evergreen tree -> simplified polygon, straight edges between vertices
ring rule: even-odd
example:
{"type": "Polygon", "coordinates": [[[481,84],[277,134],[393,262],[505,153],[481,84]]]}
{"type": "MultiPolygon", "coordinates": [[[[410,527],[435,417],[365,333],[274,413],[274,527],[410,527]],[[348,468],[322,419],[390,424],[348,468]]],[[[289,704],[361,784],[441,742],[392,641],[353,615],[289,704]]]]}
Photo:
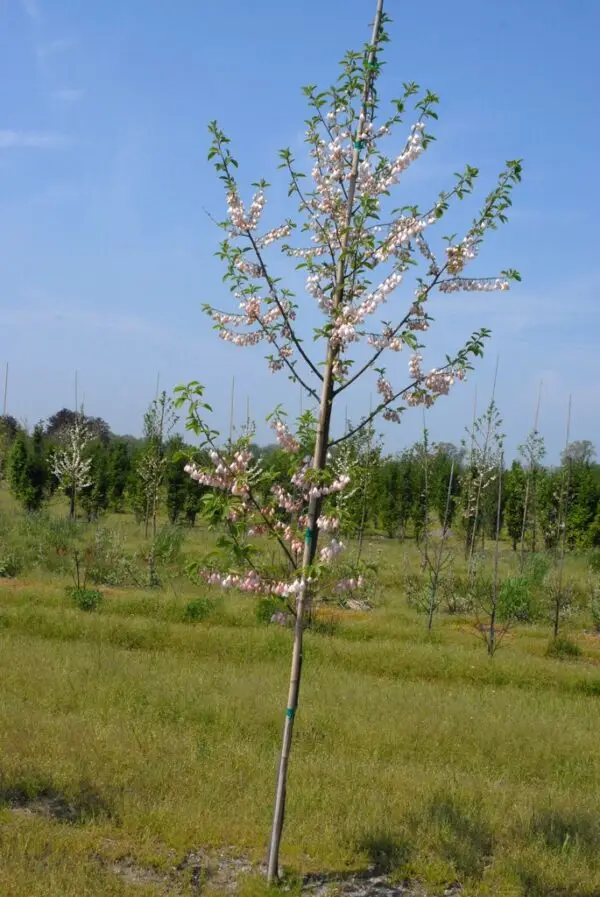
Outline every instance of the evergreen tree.
{"type": "Polygon", "coordinates": [[[198,486],[185,472],[186,458],[181,454],[185,448],[183,440],[180,436],[174,436],[167,442],[165,453],[166,460],[165,471],[166,499],[166,507],[170,523],[175,525],[185,510],[188,487],[190,483],[198,490],[198,486]]]}
{"type": "Polygon", "coordinates": [[[7,466],[9,453],[18,433],[21,429],[16,419],[9,415],[4,415],[0,417],[0,482],[7,474],[7,466]]]}
{"type": "Polygon", "coordinates": [[[131,453],[127,442],[120,439],[110,443],[108,451],[108,488],[109,506],[113,511],[120,512],[124,510],[126,492],[131,469],[131,453]]]}
{"type": "Polygon", "coordinates": [[[89,520],[96,519],[102,512],[106,511],[109,505],[109,496],[110,482],[108,456],[106,446],[96,439],[90,449],[87,456],[91,461],[89,473],[90,485],[82,491],[81,504],[89,520]]]}
{"type": "Polygon", "coordinates": [[[28,442],[27,433],[21,432],[17,436],[13,444],[8,457],[7,465],[9,486],[13,495],[26,507],[28,503],[27,495],[28,485],[28,463],[29,459],[28,442]]]}
{"type": "Polygon", "coordinates": [[[49,477],[49,473],[43,438],[43,431],[41,425],[35,427],[31,441],[24,431],[18,432],[9,455],[7,464],[9,484],[13,494],[22,504],[26,511],[32,511],[39,510],[46,495],[49,477]]]}
{"type": "Polygon", "coordinates": [[[567,540],[568,547],[572,549],[583,549],[589,547],[593,544],[593,526],[597,511],[600,494],[589,461],[584,460],[572,461],[569,458],[568,487],[566,514],[567,540]]]}
{"type": "Polygon", "coordinates": [[[506,476],[506,489],[505,518],[506,528],[512,544],[513,551],[516,551],[522,535],[527,481],[526,475],[520,462],[515,460],[506,476]]]}

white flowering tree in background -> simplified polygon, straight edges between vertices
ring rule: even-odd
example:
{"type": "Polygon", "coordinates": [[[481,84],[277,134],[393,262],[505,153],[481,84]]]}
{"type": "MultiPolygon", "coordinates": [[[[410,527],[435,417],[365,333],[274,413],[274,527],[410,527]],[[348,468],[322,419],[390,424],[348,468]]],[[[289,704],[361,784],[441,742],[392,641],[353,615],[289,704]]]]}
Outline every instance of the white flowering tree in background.
{"type": "Polygon", "coordinates": [[[66,428],[63,435],[64,447],[57,451],[53,460],[53,473],[63,490],[69,498],[70,506],[70,518],[74,519],[76,515],[76,501],[81,492],[92,485],[90,474],[92,459],[84,457],[84,452],[92,437],[86,424],[83,412],[75,418],[74,424],[66,428]]]}
{"type": "Polygon", "coordinates": [[[453,187],[425,205],[394,205],[391,195],[406,169],[419,159],[433,139],[426,129],[436,116],[437,96],[406,83],[402,98],[392,102],[392,113],[377,123],[380,103],[376,88],[382,69],[381,51],[388,38],[382,0],[378,0],[371,41],[359,52],[349,52],[342,61],[340,78],[331,89],[304,88],[311,112],[305,137],[313,168],[307,177],[288,148],[280,152],[280,167],[288,175],[290,196],[297,202],[298,218],[266,231],[260,229],[268,184],[261,180],[247,209],[236,179],[237,165],[227,137],[215,121],[210,126],[212,142],[209,154],[227,193],[228,215],[221,225],[227,235],[218,249],[237,308],[231,312],[205,306],[221,339],[242,347],[266,344],[271,371],[286,371],[293,382],[300,384],[316,411],[303,414],[294,433],[279,410],[270,421],[289,459],[285,482],[274,481],[254,459],[248,439],[223,444],[204,419],[203,389],[197,382],[178,389],[177,404],[188,404],[188,426],[200,435],[212,461],[208,468],[190,464],[187,472],[202,485],[212,487],[204,506],[211,522],[224,528],[218,542],[219,551],[199,564],[199,574],[210,583],[262,595],[279,595],[295,613],[291,674],[279,766],[268,866],[269,880],[276,878],[284,813],[287,772],[300,683],[304,623],[311,603],[342,588],[356,588],[361,571],[349,571],[338,559],[344,547],[337,534],[338,519],[332,512],[332,498],[349,486],[349,476],[334,474],[337,447],[379,417],[398,423],[407,407],[430,406],[470,369],[472,357],[481,355],[488,330],[473,332],[464,345],[427,372],[423,366],[423,337],[432,322],[428,309],[433,292],[505,290],[520,275],[510,269],[493,278],[469,277],[465,271],[476,260],[486,233],[505,221],[513,185],[521,178],[520,162],[509,162],[462,237],[436,248],[428,235],[454,202],[473,192],[478,170],[469,166],[457,176],[453,187]],[[306,290],[322,312],[322,323],[311,335],[301,326],[305,307],[272,271],[267,249],[274,246],[306,273],[306,290]],[[332,427],[333,406],[359,381],[373,375],[379,401],[354,426],[337,435],[332,427]],[[398,367],[388,374],[382,362],[388,354],[407,353],[408,381],[397,383],[398,367]],[[409,103],[414,103],[415,119],[401,143],[391,135],[403,122],[409,103]],[[413,267],[417,279],[403,306],[396,296],[413,267]],[[266,536],[280,548],[281,564],[273,561],[273,552],[260,552],[266,536]],[[376,318],[393,295],[394,303],[382,322],[376,318]],[[293,246],[286,242],[296,230],[300,236],[293,246]],[[414,266],[425,263],[420,274],[414,266]]]}

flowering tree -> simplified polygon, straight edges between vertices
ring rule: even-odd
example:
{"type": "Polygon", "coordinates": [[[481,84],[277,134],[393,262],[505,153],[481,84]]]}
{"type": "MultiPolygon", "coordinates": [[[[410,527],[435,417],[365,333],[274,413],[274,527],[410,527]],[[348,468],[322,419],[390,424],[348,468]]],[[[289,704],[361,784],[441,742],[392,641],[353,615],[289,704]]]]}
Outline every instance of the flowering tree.
{"type": "Polygon", "coordinates": [[[421,335],[430,328],[428,303],[434,291],[505,290],[519,275],[511,269],[494,278],[467,277],[465,268],[476,259],[487,231],[505,221],[513,185],[521,178],[520,162],[509,162],[460,241],[450,238],[440,253],[426,236],[456,201],[471,193],[479,171],[470,166],[457,176],[454,186],[421,209],[414,204],[395,209],[389,196],[406,169],[420,157],[434,138],[426,130],[436,115],[437,96],[427,91],[422,96],[416,83],[405,84],[403,97],[392,102],[392,113],[378,125],[379,99],[376,87],[382,68],[381,51],[388,38],[382,0],[378,0],[371,41],[360,51],[345,54],[337,84],[324,92],[311,85],[304,89],[311,111],[305,138],[313,166],[308,180],[289,149],[280,150],[280,165],[289,179],[289,195],[297,200],[299,221],[288,220],[271,230],[260,231],[268,184],[259,180],[249,207],[245,207],[236,178],[238,164],[230,149],[230,141],[215,121],[210,126],[212,141],[209,154],[226,189],[228,213],[221,225],[226,234],[218,253],[226,266],[226,278],[239,308],[234,312],[204,306],[222,340],[243,347],[266,343],[270,370],[285,371],[319,407],[315,415],[303,415],[294,434],[279,411],[270,419],[277,438],[289,454],[288,486],[272,483],[254,458],[247,438],[219,448],[218,435],[204,421],[203,389],[197,382],[178,389],[178,404],[189,404],[188,424],[210,449],[211,467],[188,466],[189,475],[215,491],[205,499],[209,520],[226,528],[218,543],[224,555],[211,555],[199,569],[208,582],[249,592],[282,596],[296,615],[292,665],[279,768],[268,867],[269,880],[276,878],[284,812],[286,778],[300,683],[304,620],[312,601],[336,588],[357,586],[358,576],[344,574],[336,587],[334,570],[343,546],[337,535],[339,520],[330,511],[333,498],[349,486],[349,475],[336,476],[331,466],[335,448],[379,417],[398,423],[407,406],[430,406],[470,369],[472,357],[481,355],[488,330],[475,331],[464,346],[428,372],[423,368],[421,335]],[[324,319],[313,333],[317,354],[307,350],[294,293],[273,274],[266,250],[278,242],[283,256],[296,260],[296,267],[306,272],[306,292],[315,299],[324,319]],[[337,437],[332,428],[332,409],[341,395],[373,371],[379,402],[352,427],[337,437]],[[426,265],[403,311],[392,310],[388,321],[369,324],[421,257],[426,265]],[[389,157],[383,149],[413,100],[416,118],[400,151],[389,157]],[[407,384],[395,385],[381,364],[385,353],[409,352],[407,384]],[[260,553],[255,537],[267,535],[280,546],[282,562],[277,568],[260,553]],[[285,242],[298,226],[307,239],[294,246],[285,242]],[[326,534],[327,543],[318,549],[321,534],[326,534]]]}
{"type": "Polygon", "coordinates": [[[90,470],[93,459],[84,457],[84,451],[91,439],[90,433],[86,424],[82,413],[75,418],[74,423],[65,429],[64,436],[65,447],[58,450],[54,458],[53,472],[63,490],[69,496],[70,506],[70,517],[74,520],[76,512],[76,498],[82,491],[91,485],[90,470]]]}

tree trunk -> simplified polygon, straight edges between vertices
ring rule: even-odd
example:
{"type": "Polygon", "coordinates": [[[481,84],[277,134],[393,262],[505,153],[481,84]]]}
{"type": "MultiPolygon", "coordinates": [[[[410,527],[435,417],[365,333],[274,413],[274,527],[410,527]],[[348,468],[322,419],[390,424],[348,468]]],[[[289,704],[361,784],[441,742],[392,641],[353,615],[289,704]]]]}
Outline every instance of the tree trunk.
{"type": "Polygon", "coordinates": [[[70,519],[73,520],[75,519],[76,505],[76,493],[74,485],[70,492],[70,519]]]}
{"type": "MultiPolygon", "coordinates": [[[[313,561],[317,547],[318,533],[316,526],[322,499],[312,498],[310,502],[302,566],[302,587],[296,605],[296,616],[289,688],[278,771],[272,829],[269,851],[268,870],[268,881],[273,882],[279,875],[279,852],[284,820],[287,774],[292,740],[294,721],[298,705],[303,653],[303,636],[305,615],[310,602],[305,575],[313,561]]],[[[313,469],[322,471],[325,467],[330,426],[333,385],[332,375],[334,355],[330,350],[324,377],[316,444],[313,460],[313,469]]]]}
{"type": "Polygon", "coordinates": [[[491,610],[490,617],[490,623],[488,635],[488,655],[493,658],[496,646],[496,633],[495,628],[496,608],[495,603],[491,610]]]}
{"type": "MultiPolygon", "coordinates": [[[[303,634],[305,614],[310,605],[306,579],[317,549],[318,533],[317,522],[322,502],[320,498],[311,498],[308,511],[308,524],[306,532],[302,568],[302,585],[296,604],[296,619],[288,696],[277,779],[273,819],[268,861],[268,882],[272,883],[279,875],[279,853],[284,820],[287,774],[292,740],[294,721],[298,705],[302,663],[303,634]]],[[[359,166],[362,129],[367,120],[367,107],[374,77],[373,71],[383,9],[383,0],[377,0],[377,4],[363,93],[362,110],[354,143],[351,171],[349,176],[345,226],[341,236],[339,257],[337,261],[333,299],[334,311],[343,303],[346,269],[346,252],[349,240],[359,166]]],[[[326,364],[324,372],[316,440],[312,466],[315,471],[322,471],[326,466],[334,390],[333,367],[339,350],[329,343],[326,364]]]]}

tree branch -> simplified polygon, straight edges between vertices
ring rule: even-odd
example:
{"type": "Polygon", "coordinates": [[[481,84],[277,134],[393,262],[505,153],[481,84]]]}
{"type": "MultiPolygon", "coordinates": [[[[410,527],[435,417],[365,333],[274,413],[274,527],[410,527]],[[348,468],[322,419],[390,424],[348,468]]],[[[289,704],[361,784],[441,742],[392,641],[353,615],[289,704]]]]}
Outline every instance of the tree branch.
{"type": "MultiPolygon", "coordinates": [[[[391,404],[396,401],[410,390],[416,387],[425,380],[425,377],[420,377],[405,387],[394,395],[388,400],[379,404],[374,410],[355,427],[339,438],[329,441],[328,448],[329,449],[344,442],[360,431],[378,416],[384,410],[391,404]]],[[[437,370],[441,372],[451,368],[454,362],[449,362],[437,370]]]]}

